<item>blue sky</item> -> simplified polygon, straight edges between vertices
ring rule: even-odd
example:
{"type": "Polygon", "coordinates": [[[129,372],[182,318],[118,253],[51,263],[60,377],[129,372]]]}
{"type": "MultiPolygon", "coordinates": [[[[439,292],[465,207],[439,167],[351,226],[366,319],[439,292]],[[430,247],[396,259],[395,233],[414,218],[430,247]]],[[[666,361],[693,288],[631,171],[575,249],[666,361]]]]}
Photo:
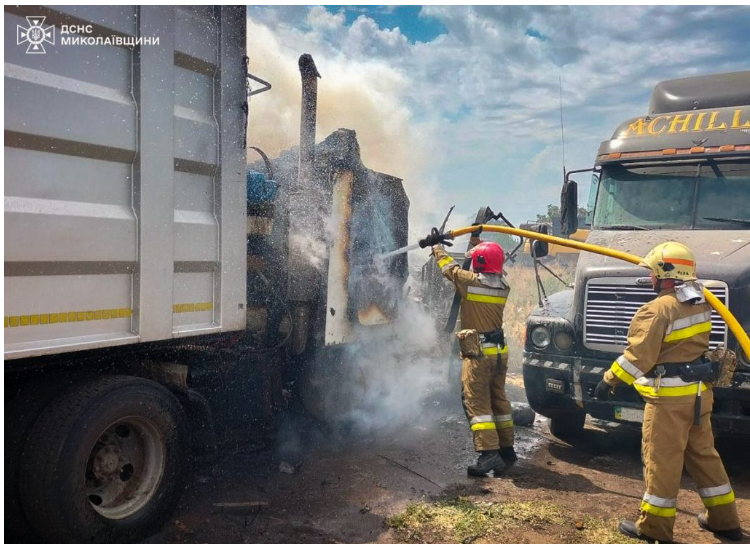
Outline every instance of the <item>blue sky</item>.
{"type": "Polygon", "coordinates": [[[394,29],[398,27],[411,43],[422,42],[430,42],[438,36],[448,32],[438,18],[426,16],[420,16],[422,6],[325,6],[330,13],[344,12],[346,19],[346,24],[351,25],[359,16],[363,15],[372,19],[382,28],[394,29]]]}
{"type": "MultiPolygon", "coordinates": [[[[295,144],[298,133],[299,82],[295,62],[300,53],[312,53],[323,78],[320,83],[319,140],[340,126],[356,129],[367,166],[402,177],[412,201],[413,234],[440,220],[449,206],[456,203],[456,222],[463,222],[487,203],[517,223],[534,217],[558,201],[563,169],[560,137],[559,80],[562,84],[567,169],[592,167],[599,143],[609,137],[621,120],[645,113],[651,88],[660,80],[711,73],[750,69],[750,7],[618,6],[400,6],[250,7],[248,11],[248,52],[252,68],[275,84],[273,92],[260,95],[251,105],[251,139],[271,151],[295,144]]],[[[583,206],[588,192],[588,177],[584,174],[578,196],[583,206]]]]}

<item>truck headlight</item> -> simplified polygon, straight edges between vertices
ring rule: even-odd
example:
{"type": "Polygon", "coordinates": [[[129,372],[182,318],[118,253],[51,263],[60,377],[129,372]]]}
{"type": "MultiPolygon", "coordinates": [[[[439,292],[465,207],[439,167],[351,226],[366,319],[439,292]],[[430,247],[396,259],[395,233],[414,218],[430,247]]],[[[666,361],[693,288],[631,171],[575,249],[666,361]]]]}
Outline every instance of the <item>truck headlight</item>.
{"type": "Polygon", "coordinates": [[[557,349],[564,351],[568,350],[573,344],[573,337],[569,333],[562,331],[559,332],[554,335],[554,343],[557,349]]]}
{"type": "Polygon", "coordinates": [[[544,349],[549,346],[551,341],[551,337],[550,332],[547,327],[542,326],[538,326],[531,330],[531,341],[534,346],[540,349],[544,349]]]}

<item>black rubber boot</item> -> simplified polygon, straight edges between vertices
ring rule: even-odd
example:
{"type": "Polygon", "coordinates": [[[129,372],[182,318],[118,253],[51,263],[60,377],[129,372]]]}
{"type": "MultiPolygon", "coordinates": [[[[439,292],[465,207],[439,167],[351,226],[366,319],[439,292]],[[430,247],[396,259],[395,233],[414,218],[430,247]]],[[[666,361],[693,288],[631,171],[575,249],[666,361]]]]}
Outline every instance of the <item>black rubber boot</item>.
{"type": "Polygon", "coordinates": [[[484,476],[491,471],[502,468],[504,465],[503,461],[498,450],[490,450],[486,451],[482,451],[475,465],[470,465],[467,470],[468,474],[472,476],[484,476]]]}
{"type": "MultiPolygon", "coordinates": [[[[656,544],[657,540],[639,532],[634,522],[626,520],[619,523],[619,531],[623,534],[629,537],[640,540],[656,544]]],[[[658,540],[659,544],[669,544],[671,541],[658,540]]]]}
{"type": "Polygon", "coordinates": [[[743,536],[741,529],[742,528],[738,528],[729,530],[715,530],[710,527],[706,518],[705,514],[699,514],[697,517],[699,525],[705,530],[712,532],[718,536],[726,538],[733,541],[738,541],[742,540],[743,536]]]}
{"type": "Polygon", "coordinates": [[[502,447],[500,450],[500,456],[507,467],[511,467],[516,463],[518,459],[515,451],[513,446],[508,447],[502,447]]]}

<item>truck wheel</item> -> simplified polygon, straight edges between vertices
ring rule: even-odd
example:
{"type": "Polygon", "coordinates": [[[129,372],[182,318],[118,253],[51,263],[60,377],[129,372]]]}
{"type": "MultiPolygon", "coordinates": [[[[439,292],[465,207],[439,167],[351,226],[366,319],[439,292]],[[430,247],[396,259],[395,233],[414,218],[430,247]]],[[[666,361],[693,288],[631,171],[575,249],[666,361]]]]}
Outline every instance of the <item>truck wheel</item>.
{"type": "Polygon", "coordinates": [[[84,542],[121,544],[139,541],[158,528],[173,511],[183,488],[189,439],[185,418],[178,400],[163,386],[145,379],[125,376],[108,376],[94,379],[77,386],[55,399],[38,419],[27,439],[20,474],[22,504],[28,520],[38,533],[50,542],[65,544],[84,542]]]}
{"type": "Polygon", "coordinates": [[[551,434],[557,438],[565,440],[566,439],[573,438],[582,434],[585,422],[586,413],[582,411],[578,412],[569,412],[562,415],[551,417],[549,421],[549,427],[551,434]]]}
{"type": "Polygon", "coordinates": [[[70,384],[62,380],[52,380],[44,382],[34,382],[21,388],[15,396],[8,402],[5,414],[5,429],[6,433],[4,459],[5,473],[4,487],[5,491],[5,510],[4,515],[6,531],[10,534],[24,540],[38,540],[38,536],[27,521],[22,509],[20,495],[20,479],[19,474],[24,446],[34,424],[40,415],[54,398],[63,392],[70,384]]]}

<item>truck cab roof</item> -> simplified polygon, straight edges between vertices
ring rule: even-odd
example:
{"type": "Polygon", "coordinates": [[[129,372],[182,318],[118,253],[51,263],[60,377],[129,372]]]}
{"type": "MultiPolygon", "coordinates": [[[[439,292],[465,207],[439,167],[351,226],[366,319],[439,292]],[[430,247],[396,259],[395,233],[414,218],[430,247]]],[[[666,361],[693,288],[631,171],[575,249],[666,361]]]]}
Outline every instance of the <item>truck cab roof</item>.
{"type": "Polygon", "coordinates": [[[618,126],[610,139],[601,143],[597,157],[597,164],[615,161],[684,158],[694,158],[707,155],[750,155],[750,71],[671,80],[660,82],[653,90],[648,115],[626,120],[618,126]]]}
{"type": "Polygon", "coordinates": [[[739,106],[750,105],[750,71],[743,71],[730,73],[709,75],[663,81],[656,85],[651,96],[648,114],[653,115],[692,110],[701,110],[739,106]]]}
{"type": "Polygon", "coordinates": [[[673,112],[667,114],[651,115],[629,119],[619,125],[611,139],[601,143],[597,156],[597,164],[613,161],[666,159],[681,158],[695,158],[708,155],[720,155],[725,156],[750,155],[750,106],[733,107],[673,112]]]}

